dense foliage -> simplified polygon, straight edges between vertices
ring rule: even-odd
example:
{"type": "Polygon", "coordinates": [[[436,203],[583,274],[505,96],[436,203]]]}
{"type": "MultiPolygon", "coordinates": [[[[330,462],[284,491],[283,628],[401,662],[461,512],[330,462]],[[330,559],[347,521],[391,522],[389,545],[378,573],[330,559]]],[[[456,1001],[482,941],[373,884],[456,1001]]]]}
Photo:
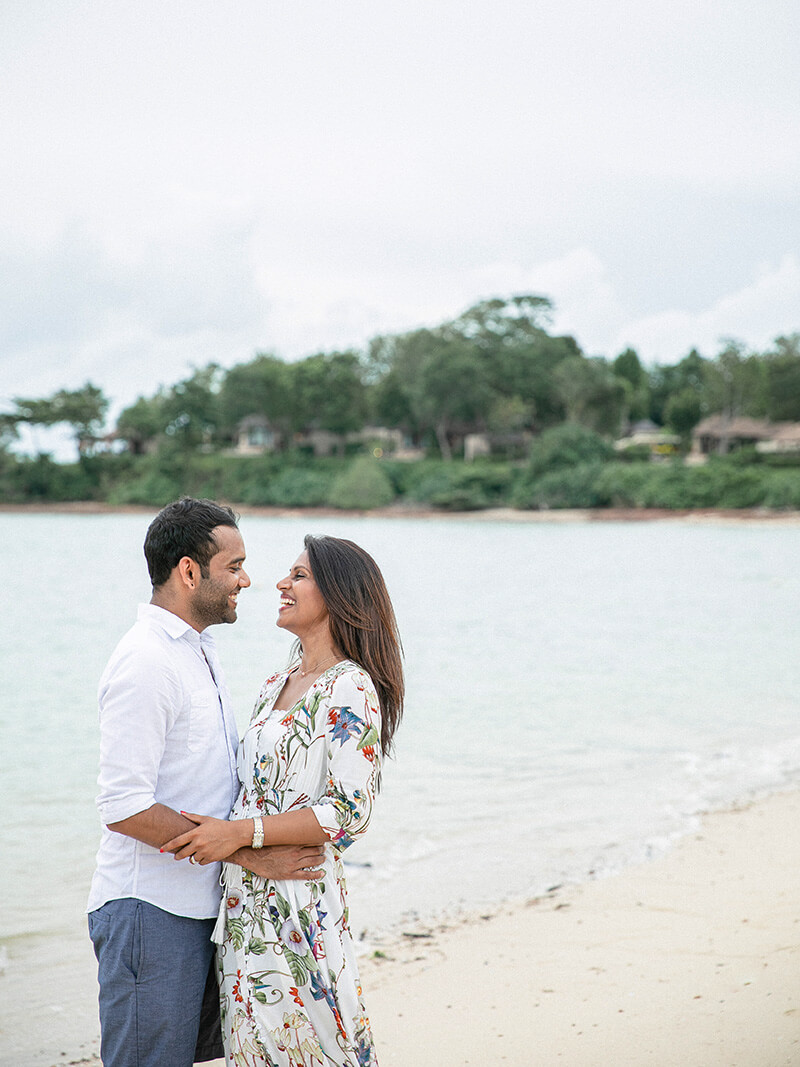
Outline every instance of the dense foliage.
{"type": "Polygon", "coordinates": [[[647,448],[620,458],[612,441],[642,419],[678,435],[685,453],[698,422],[712,413],[800,423],[800,333],[777,338],[770,350],[759,354],[727,340],[713,360],[693,351],[672,364],[646,368],[631,348],[610,359],[586,356],[573,338],[548,332],[552,306],[545,297],[528,294],[481,302],[442,325],[373,339],[364,351],[316,353],[291,364],[267,352],[227,370],[213,364],[148,397],[144,395],[120,413],[111,436],[103,432],[109,401],[93,384],[40,399],[18,397],[0,420],[0,493],[5,501],[105,500],[113,504],[161,504],[183,493],[202,494],[253,505],[366,509],[400,503],[463,511],[501,505],[523,508],[646,506],[670,508],[767,506],[800,507],[800,471],[791,457],[773,458],[745,451],[695,467],[681,462],[641,463],[651,456],[647,448]],[[70,426],[80,453],[77,463],[58,464],[45,454],[31,459],[13,454],[13,437],[20,424],[70,426]],[[249,422],[261,435],[247,456],[237,446],[249,422]],[[474,463],[461,462],[477,434],[482,442],[474,463]]]}

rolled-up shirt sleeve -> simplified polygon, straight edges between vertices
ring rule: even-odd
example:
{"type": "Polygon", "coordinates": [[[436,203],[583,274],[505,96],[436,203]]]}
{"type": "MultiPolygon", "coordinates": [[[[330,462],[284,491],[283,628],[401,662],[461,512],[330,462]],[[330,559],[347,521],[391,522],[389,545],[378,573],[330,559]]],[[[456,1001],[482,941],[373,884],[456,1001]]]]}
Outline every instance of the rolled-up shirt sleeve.
{"type": "Polygon", "coordinates": [[[380,705],[371,680],[364,672],[354,671],[337,679],[323,709],[328,764],[325,795],[311,808],[324,832],[338,849],[344,850],[369,828],[381,761],[380,733],[381,729],[380,705]]]}
{"type": "Polygon", "coordinates": [[[101,737],[99,792],[96,802],[102,822],[107,825],[121,821],[148,809],[155,803],[159,769],[164,752],[167,735],[174,721],[182,699],[181,687],[175,669],[155,650],[131,649],[119,653],[101,680],[98,693],[101,737]]]}

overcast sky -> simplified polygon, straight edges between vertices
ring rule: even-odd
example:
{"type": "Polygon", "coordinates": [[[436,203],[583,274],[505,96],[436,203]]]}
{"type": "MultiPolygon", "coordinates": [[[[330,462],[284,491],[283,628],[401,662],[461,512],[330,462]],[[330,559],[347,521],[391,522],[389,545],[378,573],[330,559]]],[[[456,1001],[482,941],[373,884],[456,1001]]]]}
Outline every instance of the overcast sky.
{"type": "Polygon", "coordinates": [[[229,366],[269,349],[289,358],[362,344],[374,334],[443,321],[484,297],[530,291],[550,296],[556,305],[555,330],[573,333],[586,353],[612,356],[632,344],[646,361],[674,362],[694,346],[714,356],[720,336],[734,336],[757,348],[800,327],[800,9],[797,0],[351,0],[93,0],[4,0],[0,52],[0,401],[95,382],[121,406],[213,360],[229,366]]]}

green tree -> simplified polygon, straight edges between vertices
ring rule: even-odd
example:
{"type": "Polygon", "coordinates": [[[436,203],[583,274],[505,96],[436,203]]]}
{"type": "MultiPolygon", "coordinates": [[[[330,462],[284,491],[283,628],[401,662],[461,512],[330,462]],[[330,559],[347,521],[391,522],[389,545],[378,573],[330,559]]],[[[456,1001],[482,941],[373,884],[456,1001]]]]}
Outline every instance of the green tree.
{"type": "Polygon", "coordinates": [[[463,433],[508,426],[510,417],[515,429],[531,429],[551,425],[564,418],[564,406],[553,379],[553,369],[565,360],[582,354],[572,337],[550,337],[545,328],[553,313],[549,298],[533,294],[522,294],[505,299],[495,298],[479,302],[454,319],[435,328],[421,329],[403,335],[376,337],[370,344],[365,367],[370,386],[373,409],[382,423],[401,427],[418,439],[429,433],[435,435],[442,457],[451,457],[454,437],[463,433]]]}
{"type": "Polygon", "coordinates": [[[52,426],[63,423],[70,425],[80,454],[88,453],[96,442],[104,423],[109,403],[101,389],[88,382],[80,390],[58,390],[51,398],[39,399],[15,398],[14,403],[17,409],[13,416],[16,421],[34,425],[52,426]]]}
{"type": "Polygon", "coordinates": [[[521,398],[515,395],[510,397],[504,396],[498,396],[493,403],[488,415],[488,427],[490,431],[499,434],[508,434],[517,432],[525,428],[528,423],[529,415],[529,408],[521,398]]]}
{"type": "Polygon", "coordinates": [[[121,412],[117,420],[116,433],[118,438],[126,442],[130,452],[138,455],[146,452],[149,445],[166,432],[170,419],[165,409],[164,392],[160,390],[155,396],[150,398],[139,396],[135,402],[121,412]]]}
{"type": "Polygon", "coordinates": [[[578,355],[562,361],[553,371],[557,391],[561,396],[569,420],[602,434],[613,436],[618,435],[625,399],[625,389],[604,359],[597,357],[588,359],[578,355]]]}
{"type": "Polygon", "coordinates": [[[628,348],[615,358],[612,365],[613,374],[623,383],[625,391],[627,415],[628,420],[633,422],[646,418],[649,410],[650,398],[649,381],[647,373],[634,349],[628,348]]]}
{"type": "MultiPolygon", "coordinates": [[[[402,376],[396,367],[391,366],[379,379],[367,382],[367,402],[370,419],[374,424],[401,429],[418,440],[420,429],[414,414],[409,396],[403,385],[402,376]]],[[[370,344],[370,351],[375,344],[383,344],[385,338],[377,338],[370,344]]]]}
{"type": "Polygon", "coordinates": [[[650,411],[650,418],[659,425],[664,425],[666,421],[665,409],[672,395],[689,389],[698,395],[703,416],[709,412],[706,383],[707,377],[707,369],[710,364],[697,350],[693,349],[675,365],[657,365],[649,375],[650,411]]]}
{"type": "Polygon", "coordinates": [[[552,317],[553,305],[548,298],[534,294],[522,294],[506,299],[496,298],[480,302],[442,328],[447,334],[473,344],[483,361],[485,380],[495,397],[520,401],[525,405],[526,413],[523,425],[529,429],[540,428],[563,420],[564,408],[554,384],[553,371],[565,359],[582,354],[572,337],[551,337],[545,329],[552,317]]]}
{"type": "Polygon", "coordinates": [[[288,441],[293,430],[295,414],[292,392],[292,368],[273,354],[259,353],[252,361],[232,367],[224,376],[219,393],[219,408],[221,428],[227,437],[232,437],[241,420],[250,415],[263,415],[288,441]]]}
{"type": "Polygon", "coordinates": [[[367,412],[367,394],[361,365],[357,354],[351,351],[316,354],[290,365],[295,429],[299,431],[321,429],[340,436],[340,451],[344,450],[345,434],[363,428],[367,412]]]}
{"type": "Polygon", "coordinates": [[[499,348],[493,355],[488,368],[488,375],[494,394],[508,398],[517,397],[526,405],[527,413],[526,426],[530,429],[543,429],[562,421],[566,414],[562,395],[558,387],[554,371],[568,359],[583,359],[583,355],[572,337],[551,337],[543,333],[524,344],[499,348]]]}
{"type": "Polygon", "coordinates": [[[756,355],[748,352],[744,343],[728,338],[714,362],[706,367],[705,381],[707,400],[710,412],[719,412],[729,419],[742,415],[762,417],[767,413],[767,379],[765,362],[756,355]]]}
{"type": "Polygon", "coordinates": [[[793,333],[786,336],[780,336],[775,340],[773,350],[765,354],[765,363],[767,409],[769,418],[774,421],[800,421],[800,333],[793,333]]]}
{"type": "Polygon", "coordinates": [[[695,426],[700,422],[703,413],[701,397],[697,391],[687,387],[671,395],[668,400],[664,412],[665,424],[683,439],[685,446],[688,441],[695,426]]]}
{"type": "Polygon", "coordinates": [[[529,343],[532,338],[545,332],[545,326],[551,321],[553,309],[552,301],[544,296],[532,294],[521,294],[507,298],[493,298],[482,301],[470,307],[464,313],[442,327],[445,332],[460,337],[472,339],[480,347],[493,350],[497,343],[507,346],[517,346],[529,343]]]}
{"type": "Polygon", "coordinates": [[[18,420],[14,414],[8,413],[0,413],[0,453],[5,452],[12,441],[18,438],[18,428],[17,424],[18,420]]]}
{"type": "Polygon", "coordinates": [[[176,384],[164,394],[163,403],[167,423],[165,432],[181,450],[193,449],[201,445],[210,445],[213,441],[220,423],[219,400],[219,390],[221,371],[218,365],[211,363],[206,368],[196,368],[190,377],[176,384]]]}
{"type": "Polygon", "coordinates": [[[484,427],[494,397],[487,379],[485,364],[475,344],[443,327],[436,330],[422,329],[392,339],[392,359],[398,382],[408,400],[410,412],[421,433],[430,432],[434,434],[442,457],[449,460],[453,454],[452,438],[454,434],[470,432],[484,427]]]}
{"type": "Polygon", "coordinates": [[[357,352],[351,351],[334,352],[324,355],[325,387],[326,393],[320,416],[322,428],[334,433],[342,435],[362,429],[364,425],[367,412],[367,399],[362,367],[357,352]]]}

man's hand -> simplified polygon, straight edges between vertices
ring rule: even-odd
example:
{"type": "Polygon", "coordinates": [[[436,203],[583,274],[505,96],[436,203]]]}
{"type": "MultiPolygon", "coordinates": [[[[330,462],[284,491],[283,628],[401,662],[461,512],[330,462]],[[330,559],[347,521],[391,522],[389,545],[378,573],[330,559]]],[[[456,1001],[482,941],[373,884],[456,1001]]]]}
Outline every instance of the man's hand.
{"type": "Polygon", "coordinates": [[[229,857],[229,862],[237,863],[260,877],[273,880],[320,880],[323,876],[322,865],[324,857],[324,847],[320,845],[277,845],[263,847],[262,849],[242,848],[229,857]]]}

